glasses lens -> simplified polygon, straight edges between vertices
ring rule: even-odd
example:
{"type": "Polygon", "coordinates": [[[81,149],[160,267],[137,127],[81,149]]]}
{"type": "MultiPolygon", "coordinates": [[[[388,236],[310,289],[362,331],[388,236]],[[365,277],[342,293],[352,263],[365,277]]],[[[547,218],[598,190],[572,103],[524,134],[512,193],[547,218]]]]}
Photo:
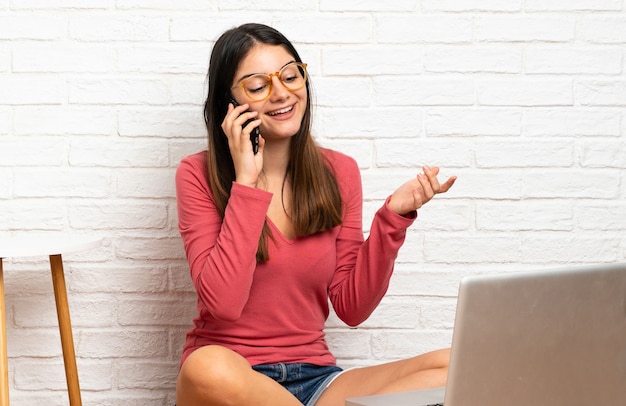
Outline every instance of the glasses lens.
{"type": "Polygon", "coordinates": [[[290,90],[298,90],[303,87],[306,81],[306,72],[305,68],[302,64],[296,63],[291,63],[282,69],[279,76],[280,80],[285,87],[290,90]]]}
{"type": "Polygon", "coordinates": [[[259,74],[248,77],[242,84],[242,86],[246,93],[250,98],[252,100],[262,100],[266,98],[269,94],[270,88],[270,78],[266,75],[259,74]]]}

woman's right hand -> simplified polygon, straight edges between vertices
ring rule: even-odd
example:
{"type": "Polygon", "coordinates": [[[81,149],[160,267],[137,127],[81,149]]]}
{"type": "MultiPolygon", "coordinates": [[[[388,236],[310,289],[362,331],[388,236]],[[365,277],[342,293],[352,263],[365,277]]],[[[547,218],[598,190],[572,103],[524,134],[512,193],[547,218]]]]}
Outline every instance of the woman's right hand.
{"type": "Polygon", "coordinates": [[[259,146],[258,153],[254,154],[250,138],[251,131],[261,125],[261,119],[254,119],[259,114],[255,111],[248,111],[249,104],[244,104],[236,107],[229,103],[227,113],[221,125],[222,128],[228,139],[229,148],[234,165],[235,173],[235,182],[248,186],[255,187],[260,173],[263,167],[263,153],[264,141],[261,135],[259,137],[259,146]],[[250,118],[255,120],[244,127],[242,127],[250,118]]]}

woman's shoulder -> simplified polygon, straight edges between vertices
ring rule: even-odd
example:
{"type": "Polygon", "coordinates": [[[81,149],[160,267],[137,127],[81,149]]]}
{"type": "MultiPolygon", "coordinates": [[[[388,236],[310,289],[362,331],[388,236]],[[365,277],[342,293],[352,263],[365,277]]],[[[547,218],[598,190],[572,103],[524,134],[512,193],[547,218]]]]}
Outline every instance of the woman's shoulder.
{"type": "Polygon", "coordinates": [[[180,162],[180,165],[190,165],[196,167],[206,168],[207,160],[207,151],[205,150],[203,151],[197,152],[193,154],[185,156],[180,162]]]}
{"type": "Polygon", "coordinates": [[[204,183],[208,183],[207,174],[207,151],[205,150],[184,157],[181,160],[176,171],[176,175],[177,181],[182,181],[183,179],[192,180],[199,180],[204,183]]]}
{"type": "Polygon", "coordinates": [[[325,159],[332,167],[334,171],[338,172],[358,170],[358,166],[356,160],[352,157],[348,155],[338,151],[330,149],[320,147],[320,150],[325,159]]]}

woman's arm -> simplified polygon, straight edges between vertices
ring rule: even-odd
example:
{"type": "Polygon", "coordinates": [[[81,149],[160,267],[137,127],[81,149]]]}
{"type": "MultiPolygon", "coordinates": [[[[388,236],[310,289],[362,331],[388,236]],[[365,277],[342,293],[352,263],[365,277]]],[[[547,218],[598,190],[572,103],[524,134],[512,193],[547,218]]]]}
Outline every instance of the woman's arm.
{"type": "Polygon", "coordinates": [[[231,195],[222,220],[218,212],[208,186],[205,161],[199,154],[183,159],[176,173],[176,189],[179,227],[190,268],[191,277],[201,303],[217,319],[234,321],[239,318],[248,298],[256,263],[256,253],[259,239],[272,195],[263,191],[234,183],[231,191],[231,195]]]}

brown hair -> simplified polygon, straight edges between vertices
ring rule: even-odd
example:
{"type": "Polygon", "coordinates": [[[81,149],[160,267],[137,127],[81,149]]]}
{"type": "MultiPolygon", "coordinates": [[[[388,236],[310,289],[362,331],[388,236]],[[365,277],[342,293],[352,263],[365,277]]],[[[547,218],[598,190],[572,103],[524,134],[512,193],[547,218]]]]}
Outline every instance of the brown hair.
{"type": "MultiPolygon", "coordinates": [[[[209,185],[219,213],[223,218],[235,174],[232,158],[228,147],[227,138],[221,127],[231,97],[230,88],[240,62],[257,43],[282,46],[299,62],[303,62],[294,47],[281,33],[270,27],[260,24],[245,24],[224,32],[214,45],[211,56],[208,75],[208,93],[204,109],[204,116],[208,134],[208,167],[209,185]]],[[[331,169],[311,135],[311,100],[309,79],[306,84],[307,96],[307,105],[299,130],[292,138],[290,146],[290,160],[287,167],[287,177],[293,188],[293,199],[291,213],[288,213],[293,223],[297,236],[305,236],[329,229],[342,223],[342,201],[337,181],[331,169]]],[[[261,235],[257,252],[257,262],[263,262],[270,259],[266,239],[272,235],[266,222],[261,235]]]]}

